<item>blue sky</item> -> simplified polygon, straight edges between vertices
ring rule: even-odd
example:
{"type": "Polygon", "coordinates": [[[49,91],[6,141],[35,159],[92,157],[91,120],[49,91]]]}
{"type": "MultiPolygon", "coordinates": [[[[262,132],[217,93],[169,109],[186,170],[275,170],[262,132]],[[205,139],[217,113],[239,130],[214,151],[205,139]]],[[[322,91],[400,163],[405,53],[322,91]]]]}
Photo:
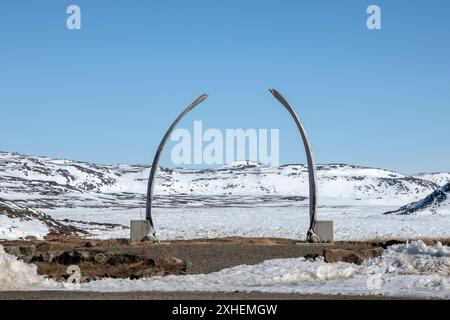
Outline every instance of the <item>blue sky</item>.
{"type": "MultiPolygon", "coordinates": [[[[194,120],[202,120],[205,127],[224,128],[280,128],[280,162],[285,163],[305,162],[304,151],[294,124],[286,111],[273,98],[266,89],[273,87],[282,92],[296,109],[305,124],[319,163],[350,163],[391,169],[406,173],[430,171],[450,171],[450,2],[445,0],[421,1],[365,1],[361,0],[321,1],[201,0],[183,1],[117,1],[53,0],[39,1],[3,0],[0,9],[0,150],[104,163],[133,163],[150,164],[163,133],[180,111],[201,93],[209,93],[209,99],[182,121],[180,127],[191,128],[194,120]],[[369,4],[378,4],[382,11],[382,31],[366,29],[366,9],[369,4]],[[82,30],[66,29],[66,7],[71,4],[80,5],[82,13],[82,30]]],[[[162,164],[172,166],[167,151],[162,164]]]]}

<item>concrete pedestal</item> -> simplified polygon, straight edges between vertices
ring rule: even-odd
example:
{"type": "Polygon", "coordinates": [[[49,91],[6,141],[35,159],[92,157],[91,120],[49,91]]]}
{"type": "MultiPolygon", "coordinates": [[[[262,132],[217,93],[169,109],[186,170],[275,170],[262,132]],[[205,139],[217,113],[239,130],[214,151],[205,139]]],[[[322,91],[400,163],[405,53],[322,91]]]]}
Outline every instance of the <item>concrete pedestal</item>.
{"type": "Polygon", "coordinates": [[[130,242],[139,242],[144,240],[149,234],[153,234],[154,230],[151,226],[149,221],[147,220],[133,220],[135,221],[131,221],[130,230],[130,242]]]}
{"type": "Polygon", "coordinates": [[[333,221],[321,221],[317,220],[315,226],[314,231],[319,237],[320,238],[320,242],[326,242],[331,243],[334,241],[333,228],[333,221]]]}

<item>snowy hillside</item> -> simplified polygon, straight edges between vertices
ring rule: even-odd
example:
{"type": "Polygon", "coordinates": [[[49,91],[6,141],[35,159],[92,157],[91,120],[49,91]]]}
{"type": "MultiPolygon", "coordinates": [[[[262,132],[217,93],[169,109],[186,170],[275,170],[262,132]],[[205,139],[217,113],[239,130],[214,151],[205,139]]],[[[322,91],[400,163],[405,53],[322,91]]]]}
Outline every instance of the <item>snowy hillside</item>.
{"type": "Polygon", "coordinates": [[[414,177],[434,182],[435,183],[440,186],[442,186],[450,182],[450,173],[419,173],[421,174],[414,175],[414,177]]]}
{"type": "Polygon", "coordinates": [[[405,215],[417,213],[422,213],[445,214],[450,214],[450,182],[445,185],[439,188],[433,192],[423,199],[419,201],[406,205],[395,211],[388,212],[385,214],[392,214],[390,213],[405,215]]]}
{"type": "Polygon", "coordinates": [[[33,236],[37,238],[41,238],[50,233],[60,233],[66,231],[66,227],[49,216],[40,212],[18,205],[11,201],[0,199],[0,239],[14,239],[29,236],[33,236]]]}
{"type": "MultiPolygon", "coordinates": [[[[65,160],[60,160],[9,153],[0,153],[0,197],[18,202],[37,209],[72,208],[143,208],[148,176],[150,168],[145,166],[131,165],[101,165],[65,160]]],[[[158,174],[156,193],[156,207],[198,206],[241,206],[306,204],[308,193],[308,179],[307,168],[302,165],[288,165],[275,168],[245,161],[241,161],[220,168],[206,170],[170,169],[161,169],[158,174]]],[[[420,200],[438,187],[434,182],[381,169],[367,168],[342,164],[318,165],[319,197],[319,205],[399,205],[420,200]]]]}
{"type": "MultiPolygon", "coordinates": [[[[161,239],[184,239],[232,236],[264,236],[303,239],[309,222],[308,205],[308,169],[302,165],[287,165],[275,168],[245,161],[241,161],[215,169],[201,170],[173,169],[161,169],[158,174],[154,215],[155,226],[161,239]]],[[[0,216],[0,238],[19,238],[29,235],[41,237],[54,230],[48,221],[61,226],[63,235],[75,228],[86,236],[104,238],[129,236],[129,220],[142,219],[145,208],[145,195],[150,167],[135,165],[101,165],[65,160],[60,160],[9,153],[0,153],[0,196],[4,208],[0,216]],[[13,210],[19,210],[20,215],[11,216],[13,210]]],[[[438,222],[427,215],[411,216],[381,214],[409,203],[420,201],[440,187],[434,182],[385,170],[340,164],[318,165],[319,195],[318,219],[334,220],[336,240],[368,239],[382,237],[417,237],[450,236],[450,215],[441,215],[438,222]]]]}
{"type": "Polygon", "coordinates": [[[59,237],[77,236],[100,237],[119,231],[126,230],[125,226],[113,223],[98,223],[91,220],[87,221],[83,221],[68,219],[58,219],[42,212],[17,204],[13,201],[0,199],[0,239],[9,239],[11,240],[30,237],[41,239],[45,236],[51,235],[59,237]]]}

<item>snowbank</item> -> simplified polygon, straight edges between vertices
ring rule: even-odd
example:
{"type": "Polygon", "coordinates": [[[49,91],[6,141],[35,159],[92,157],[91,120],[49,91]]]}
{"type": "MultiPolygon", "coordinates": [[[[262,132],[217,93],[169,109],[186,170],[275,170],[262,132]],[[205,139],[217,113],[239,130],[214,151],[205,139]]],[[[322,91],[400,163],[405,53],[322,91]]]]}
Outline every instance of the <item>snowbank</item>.
{"type": "Polygon", "coordinates": [[[56,286],[57,283],[37,274],[37,267],[32,264],[28,264],[5,252],[3,246],[0,245],[0,291],[14,291],[21,290],[44,289],[50,289],[56,286]]]}
{"type": "Polygon", "coordinates": [[[313,261],[309,261],[302,258],[269,260],[257,265],[243,265],[208,274],[159,277],[136,280],[120,280],[106,279],[81,285],[83,290],[92,291],[225,291],[231,292],[238,291],[255,291],[315,294],[349,294],[358,295],[379,294],[393,296],[402,296],[435,297],[450,298],[450,288],[448,284],[450,277],[450,248],[439,244],[435,246],[427,246],[421,240],[407,244],[390,247],[379,258],[368,260],[360,266],[343,262],[326,264],[321,257],[313,261]]]}

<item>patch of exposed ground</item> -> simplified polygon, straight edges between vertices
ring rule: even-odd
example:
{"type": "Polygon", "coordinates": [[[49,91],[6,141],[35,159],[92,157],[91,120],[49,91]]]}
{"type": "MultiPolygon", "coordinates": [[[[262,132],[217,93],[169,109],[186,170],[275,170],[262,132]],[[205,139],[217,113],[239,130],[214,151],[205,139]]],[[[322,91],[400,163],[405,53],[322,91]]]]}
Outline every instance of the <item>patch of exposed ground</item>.
{"type": "MultiPolygon", "coordinates": [[[[0,243],[8,253],[12,254],[25,261],[37,265],[39,274],[48,276],[56,280],[61,281],[68,278],[67,269],[69,265],[76,265],[80,267],[83,282],[101,278],[130,278],[134,279],[159,275],[168,275],[209,273],[244,264],[250,265],[257,264],[269,259],[292,258],[304,257],[308,259],[315,259],[320,256],[324,257],[326,262],[336,262],[341,261],[360,264],[365,260],[379,256],[387,246],[407,242],[407,239],[378,239],[371,241],[340,241],[330,244],[310,244],[289,239],[269,238],[243,238],[237,237],[210,239],[163,241],[159,244],[149,241],[137,243],[131,243],[126,239],[94,240],[88,240],[77,237],[60,238],[56,237],[50,237],[45,240],[4,241],[0,243]]],[[[422,239],[428,244],[435,244],[438,240],[444,244],[450,244],[449,239],[422,239]]]]}
{"type": "Polygon", "coordinates": [[[39,211],[20,204],[15,201],[11,201],[0,198],[0,215],[3,215],[11,219],[18,219],[22,221],[37,221],[48,228],[48,233],[45,237],[63,238],[65,237],[80,236],[88,237],[93,233],[89,232],[100,228],[101,229],[117,230],[122,229],[128,229],[128,227],[117,224],[88,222],[66,219],[62,220],[58,220],[51,217],[51,216],[39,211]]]}
{"type": "Polygon", "coordinates": [[[49,234],[54,235],[61,236],[65,234],[85,234],[85,232],[77,227],[64,224],[54,219],[48,215],[21,205],[19,205],[14,202],[6,200],[0,198],[0,215],[4,215],[9,218],[14,219],[20,219],[24,221],[30,221],[34,220],[39,221],[47,227],[49,231],[49,234]]]}
{"type": "Polygon", "coordinates": [[[102,241],[92,240],[88,241],[74,237],[48,240],[12,241],[0,242],[6,252],[37,266],[38,274],[47,276],[58,281],[69,279],[68,267],[74,265],[79,267],[82,275],[81,282],[105,278],[129,278],[134,279],[156,275],[183,274],[186,270],[186,263],[180,259],[164,254],[148,256],[145,247],[131,245],[125,240],[110,240],[102,241]]]}

